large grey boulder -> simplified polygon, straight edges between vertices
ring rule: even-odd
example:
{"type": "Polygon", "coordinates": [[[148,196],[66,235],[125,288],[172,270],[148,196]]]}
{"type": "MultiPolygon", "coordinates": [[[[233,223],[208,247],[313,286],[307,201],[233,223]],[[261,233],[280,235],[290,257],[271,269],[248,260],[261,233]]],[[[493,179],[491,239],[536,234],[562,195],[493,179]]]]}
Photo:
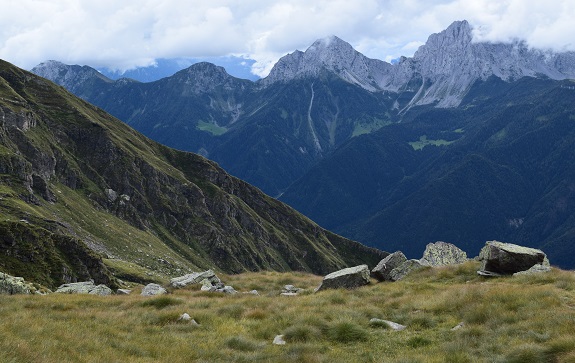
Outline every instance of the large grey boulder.
{"type": "Polygon", "coordinates": [[[389,275],[391,281],[397,281],[402,279],[409,274],[414,271],[424,267],[419,260],[411,259],[404,262],[400,265],[392,270],[389,275]]]}
{"type": "Polygon", "coordinates": [[[163,287],[159,285],[154,283],[150,283],[143,288],[141,294],[143,296],[151,296],[167,294],[167,290],[163,288],[163,287]]]}
{"type": "Polygon", "coordinates": [[[406,256],[400,251],[396,251],[383,259],[373,268],[370,275],[380,281],[391,281],[390,273],[393,269],[397,267],[403,263],[407,260],[406,256]]]}
{"type": "Polygon", "coordinates": [[[327,289],[345,288],[350,289],[355,288],[369,284],[370,280],[370,272],[367,265],[361,265],[344,269],[331,273],[325,276],[321,284],[316,288],[315,292],[327,289]]]}
{"type": "Polygon", "coordinates": [[[549,263],[544,252],[538,249],[531,248],[520,246],[515,244],[505,243],[497,241],[488,241],[479,253],[479,259],[482,263],[478,274],[487,276],[510,275],[522,271],[528,270],[533,266],[537,264],[548,265],[549,263]]]}
{"type": "Polygon", "coordinates": [[[428,244],[420,261],[422,265],[437,267],[438,266],[445,266],[463,263],[467,261],[467,253],[452,244],[441,241],[436,241],[438,242],[428,244]]]}
{"type": "Polygon", "coordinates": [[[36,291],[36,290],[32,285],[28,283],[21,277],[15,277],[4,273],[0,273],[0,294],[6,294],[10,295],[17,294],[30,294],[36,291]]]}
{"type": "Polygon", "coordinates": [[[206,279],[214,285],[221,283],[220,279],[216,275],[212,269],[202,272],[195,272],[171,279],[170,284],[172,287],[181,288],[191,284],[196,284],[201,282],[206,279]]]}
{"type": "Polygon", "coordinates": [[[112,294],[112,290],[105,285],[95,285],[93,281],[87,281],[81,282],[71,283],[60,285],[56,291],[56,293],[79,294],[90,294],[94,295],[107,296],[112,294]]]}

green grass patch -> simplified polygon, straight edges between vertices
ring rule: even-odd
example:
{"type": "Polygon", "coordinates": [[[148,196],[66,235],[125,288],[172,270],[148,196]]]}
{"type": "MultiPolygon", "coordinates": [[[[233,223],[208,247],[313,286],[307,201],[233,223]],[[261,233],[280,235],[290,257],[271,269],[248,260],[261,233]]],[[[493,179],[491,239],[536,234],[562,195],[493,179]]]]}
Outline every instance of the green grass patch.
{"type": "Polygon", "coordinates": [[[207,132],[215,136],[219,136],[222,135],[228,131],[228,129],[224,127],[219,126],[215,124],[203,121],[198,121],[196,128],[199,130],[207,132]]]}
{"type": "Polygon", "coordinates": [[[433,140],[428,140],[426,135],[421,135],[418,141],[410,142],[409,143],[410,146],[415,150],[420,150],[429,145],[436,146],[446,146],[451,144],[455,141],[449,141],[441,139],[433,140]]]}

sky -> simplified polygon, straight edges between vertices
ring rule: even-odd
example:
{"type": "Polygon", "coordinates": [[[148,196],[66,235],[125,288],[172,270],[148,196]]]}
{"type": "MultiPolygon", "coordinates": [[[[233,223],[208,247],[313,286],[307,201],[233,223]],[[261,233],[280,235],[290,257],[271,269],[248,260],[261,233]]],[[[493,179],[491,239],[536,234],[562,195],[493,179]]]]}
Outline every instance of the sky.
{"type": "Polygon", "coordinates": [[[258,76],[266,76],[280,57],[297,49],[303,51],[317,39],[335,35],[346,41],[368,57],[390,61],[401,56],[412,56],[419,46],[423,45],[430,34],[440,32],[457,20],[468,20],[474,29],[474,40],[507,42],[517,39],[525,40],[531,47],[561,51],[575,51],[575,0],[303,0],[12,0],[0,0],[0,58],[27,70],[46,60],[53,59],[69,64],[76,64],[122,70],[151,65],[159,58],[191,58],[235,56],[255,60],[251,71],[258,76]]]}

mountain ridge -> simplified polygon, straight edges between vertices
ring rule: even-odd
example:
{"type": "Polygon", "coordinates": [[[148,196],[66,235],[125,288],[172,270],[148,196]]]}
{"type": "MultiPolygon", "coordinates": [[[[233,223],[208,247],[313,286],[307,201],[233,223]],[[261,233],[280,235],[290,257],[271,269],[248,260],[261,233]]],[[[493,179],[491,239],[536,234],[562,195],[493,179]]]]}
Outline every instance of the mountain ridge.
{"type": "Polygon", "coordinates": [[[343,238],[321,228],[286,205],[265,195],[257,189],[226,173],[216,164],[198,155],[174,150],[151,141],[100,109],[77,98],[53,83],[0,61],[0,228],[9,231],[0,240],[4,252],[0,257],[0,269],[52,287],[61,283],[90,278],[107,283],[112,279],[110,270],[133,279],[132,264],[144,271],[172,275],[195,269],[215,268],[228,272],[264,270],[303,270],[325,273],[362,260],[374,264],[386,253],[343,238]],[[35,244],[44,246],[41,254],[35,244]],[[31,261],[38,261],[32,267],[26,265],[31,261]]]}

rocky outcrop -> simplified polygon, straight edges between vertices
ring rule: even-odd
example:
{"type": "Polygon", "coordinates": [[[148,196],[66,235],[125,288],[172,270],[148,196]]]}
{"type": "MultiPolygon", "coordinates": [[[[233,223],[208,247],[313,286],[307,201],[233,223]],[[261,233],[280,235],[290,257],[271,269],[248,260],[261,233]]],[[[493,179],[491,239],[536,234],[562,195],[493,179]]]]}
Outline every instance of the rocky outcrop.
{"type": "Polygon", "coordinates": [[[427,245],[422,258],[419,260],[422,265],[437,267],[435,266],[443,266],[462,263],[467,261],[467,253],[452,244],[440,241],[427,245]]]}
{"type": "Polygon", "coordinates": [[[0,272],[0,295],[3,294],[11,295],[18,294],[31,294],[36,292],[36,288],[32,284],[28,283],[21,277],[16,277],[0,272]]]}
{"type": "Polygon", "coordinates": [[[536,264],[548,264],[545,253],[538,249],[531,248],[520,246],[515,244],[505,243],[497,241],[488,241],[480,252],[479,257],[481,264],[478,274],[488,276],[510,275],[519,272],[528,270],[536,264]]]}
{"type": "Polygon", "coordinates": [[[391,281],[397,281],[402,279],[412,272],[424,267],[419,260],[411,259],[404,262],[394,269],[389,273],[389,277],[391,281]]]}
{"type": "Polygon", "coordinates": [[[141,294],[143,296],[151,296],[167,294],[167,290],[161,286],[157,284],[153,283],[150,283],[143,288],[141,294]]]}
{"type": "Polygon", "coordinates": [[[380,281],[388,281],[392,280],[390,275],[391,271],[399,266],[407,260],[404,254],[400,251],[396,251],[380,261],[377,266],[373,268],[370,275],[380,281]]]}
{"type": "Polygon", "coordinates": [[[335,289],[340,288],[351,289],[366,285],[370,283],[370,273],[367,265],[361,265],[344,269],[331,273],[325,276],[321,284],[317,287],[315,291],[321,291],[327,289],[335,289]]]}
{"type": "Polygon", "coordinates": [[[220,279],[217,277],[214,271],[210,269],[206,271],[200,272],[193,272],[189,274],[171,279],[169,284],[173,287],[180,288],[185,287],[191,284],[196,284],[201,283],[205,280],[212,285],[217,285],[215,284],[221,283],[220,279]]]}
{"type": "Polygon", "coordinates": [[[88,281],[84,282],[79,282],[60,285],[56,291],[56,293],[73,294],[89,294],[94,295],[107,296],[112,294],[112,290],[104,284],[96,285],[95,286],[94,281],[88,281]]]}

